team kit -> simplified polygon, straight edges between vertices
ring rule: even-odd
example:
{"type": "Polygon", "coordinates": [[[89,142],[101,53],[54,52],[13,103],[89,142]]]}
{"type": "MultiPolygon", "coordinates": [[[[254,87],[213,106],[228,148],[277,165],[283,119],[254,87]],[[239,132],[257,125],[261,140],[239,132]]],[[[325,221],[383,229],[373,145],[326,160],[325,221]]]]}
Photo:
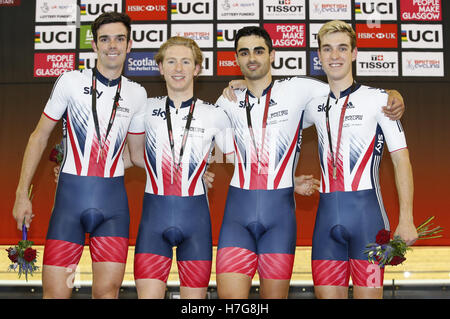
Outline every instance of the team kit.
{"type": "Polygon", "coordinates": [[[287,298],[293,269],[297,235],[294,193],[307,197],[318,191],[320,197],[312,241],[312,274],[316,298],[347,298],[350,277],[355,288],[354,298],[382,298],[384,268],[369,262],[364,254],[365,245],[374,241],[379,229],[391,230],[382,201],[378,176],[383,149],[387,147],[394,165],[400,201],[399,224],[395,232],[410,245],[418,238],[412,219],[412,175],[405,133],[399,120],[404,110],[403,101],[398,91],[368,86],[353,80],[352,65],[357,55],[355,30],[348,24],[337,19],[325,23],[318,32],[318,52],[328,83],[302,75],[274,80],[270,69],[276,54],[269,32],[258,26],[245,26],[236,33],[233,54],[244,79],[232,81],[216,101],[203,101],[194,95],[195,80],[202,72],[203,54],[196,42],[186,37],[174,36],[165,41],[154,58],[167,90],[167,96],[153,97],[138,83],[122,75],[126,56],[132,49],[131,20],[127,14],[111,11],[99,15],[92,24],[92,46],[97,57],[96,67],[63,72],[57,79],[41,117],[26,147],[13,214],[19,228],[29,227],[33,217],[31,201],[25,197],[50,134],[59,121],[63,122],[64,156],[59,168],[57,189],[43,255],[43,282],[44,298],[70,298],[72,289],[66,285],[69,270],[79,263],[87,232],[93,268],[93,298],[117,298],[127,261],[130,217],[124,179],[127,167],[138,166],[146,171],[146,184],[134,258],[134,277],[139,298],[164,298],[175,246],[181,298],[205,298],[211,275],[213,252],[210,212],[207,193],[215,178],[207,170],[215,146],[235,165],[228,189],[223,220],[220,229],[215,266],[219,298],[248,298],[253,278],[258,272],[261,298],[287,298]],[[316,127],[320,176],[294,176],[300,161],[302,131],[312,126],[316,127]]]}

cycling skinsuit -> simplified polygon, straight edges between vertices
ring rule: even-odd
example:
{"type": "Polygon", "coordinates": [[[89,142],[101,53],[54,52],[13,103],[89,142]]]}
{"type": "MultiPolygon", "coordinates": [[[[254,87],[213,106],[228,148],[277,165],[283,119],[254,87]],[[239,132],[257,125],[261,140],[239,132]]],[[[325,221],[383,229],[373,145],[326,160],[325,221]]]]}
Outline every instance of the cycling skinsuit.
{"type": "Polygon", "coordinates": [[[314,229],[312,249],[312,266],[314,285],[348,286],[350,275],[354,285],[365,287],[382,287],[384,271],[377,265],[370,264],[364,252],[366,245],[375,241],[376,234],[382,229],[389,229],[389,222],[383,204],[380,191],[378,172],[385,142],[391,152],[406,148],[405,136],[400,121],[392,121],[382,113],[381,107],[387,104],[387,93],[382,90],[356,84],[342,92],[338,99],[330,92],[329,109],[330,137],[328,135],[326,110],[328,93],[308,104],[305,113],[304,128],[315,124],[318,136],[318,144],[321,175],[320,200],[314,229]],[[342,127],[338,151],[339,127],[342,127]],[[330,150],[329,138],[331,137],[332,153],[330,150]],[[341,110],[346,105],[345,111],[341,110]]]}
{"type": "Polygon", "coordinates": [[[125,263],[128,249],[129,225],[129,212],[123,177],[124,173],[122,154],[127,134],[144,134],[144,128],[137,119],[143,117],[147,98],[145,88],[123,77],[110,81],[104,77],[97,71],[94,79],[92,69],[80,71],[70,71],[63,74],[58,78],[44,110],[44,115],[50,119],[56,121],[63,119],[64,158],[61,166],[54,206],[46,239],[43,265],[67,267],[76,267],[80,259],[85,241],[85,233],[90,233],[90,251],[93,262],[114,262],[125,263]],[[95,102],[99,133],[97,133],[93,112],[92,89],[94,81],[96,98],[95,102]],[[120,90],[115,112],[112,112],[116,94],[120,90]],[[112,125],[107,133],[110,120],[112,125]]]}
{"type": "Polygon", "coordinates": [[[221,96],[216,104],[223,106],[230,118],[234,132],[235,169],[228,192],[224,216],[219,238],[216,273],[239,273],[248,275],[252,278],[257,270],[261,278],[287,280],[291,278],[296,242],[296,228],[295,205],[293,190],[293,179],[300,149],[303,112],[307,103],[314,97],[326,94],[328,88],[325,83],[309,78],[295,77],[275,81],[265,90],[259,99],[246,90],[236,91],[237,103],[229,101],[221,96]]]}
{"type": "Polygon", "coordinates": [[[197,99],[191,99],[182,103],[180,108],[176,110],[172,101],[169,99],[170,121],[173,131],[173,153],[170,142],[166,106],[167,97],[148,99],[145,120],[145,164],[147,179],[142,214],[136,246],[134,269],[135,279],[156,279],[167,282],[172,262],[172,246],[177,246],[177,262],[181,286],[198,288],[208,286],[211,271],[212,249],[211,223],[208,202],[202,177],[206,169],[212,149],[218,138],[222,140],[221,131],[230,126],[228,117],[222,109],[197,99]],[[183,145],[183,136],[185,140],[182,157],[180,159],[180,150],[183,145]],[[191,113],[192,117],[190,124],[186,125],[191,113]]]}

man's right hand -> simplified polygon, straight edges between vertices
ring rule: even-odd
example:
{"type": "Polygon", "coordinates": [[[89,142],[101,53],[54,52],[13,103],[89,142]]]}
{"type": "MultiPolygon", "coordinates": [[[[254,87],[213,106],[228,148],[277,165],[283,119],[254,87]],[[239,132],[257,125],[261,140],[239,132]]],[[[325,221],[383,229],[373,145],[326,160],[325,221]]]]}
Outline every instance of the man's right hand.
{"type": "Polygon", "coordinates": [[[235,102],[237,102],[237,97],[235,94],[234,90],[239,89],[243,89],[247,88],[247,85],[245,80],[233,80],[229,82],[228,86],[224,89],[222,93],[224,97],[230,101],[235,102]]]}
{"type": "Polygon", "coordinates": [[[29,229],[32,219],[35,215],[32,212],[32,204],[30,199],[26,196],[16,196],[16,199],[13,210],[13,216],[17,223],[17,229],[21,231],[22,231],[24,221],[27,229],[29,229]]]}

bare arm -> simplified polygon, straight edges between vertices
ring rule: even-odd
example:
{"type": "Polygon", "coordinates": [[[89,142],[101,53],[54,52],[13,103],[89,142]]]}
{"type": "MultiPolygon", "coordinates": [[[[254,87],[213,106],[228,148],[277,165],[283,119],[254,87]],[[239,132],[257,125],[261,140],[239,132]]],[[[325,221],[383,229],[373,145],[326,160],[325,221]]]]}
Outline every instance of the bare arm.
{"type": "MultiPolygon", "coordinates": [[[[129,160],[131,160],[131,164],[128,160],[128,165],[132,165],[133,164],[141,168],[145,168],[144,154],[145,134],[129,134],[127,140],[126,150],[124,150],[124,155],[125,165],[127,165],[127,162],[125,156],[125,152],[129,152],[129,160]]],[[[131,167],[129,166],[125,166],[125,168],[131,167]]]]}
{"type": "Polygon", "coordinates": [[[395,232],[395,235],[399,235],[408,245],[412,245],[417,240],[418,236],[413,220],[413,181],[412,170],[409,158],[409,153],[407,149],[403,149],[390,154],[393,162],[395,174],[395,179],[399,200],[399,223],[395,232]]]}
{"type": "Polygon", "coordinates": [[[18,229],[22,231],[22,227],[24,218],[26,227],[29,228],[33,216],[32,209],[32,204],[28,197],[28,193],[32,179],[42,156],[42,154],[47,145],[49,137],[57,122],[48,119],[45,115],[42,115],[33,133],[31,134],[24,154],[19,182],[16,191],[16,197],[13,210],[13,216],[16,220],[18,229]]]}

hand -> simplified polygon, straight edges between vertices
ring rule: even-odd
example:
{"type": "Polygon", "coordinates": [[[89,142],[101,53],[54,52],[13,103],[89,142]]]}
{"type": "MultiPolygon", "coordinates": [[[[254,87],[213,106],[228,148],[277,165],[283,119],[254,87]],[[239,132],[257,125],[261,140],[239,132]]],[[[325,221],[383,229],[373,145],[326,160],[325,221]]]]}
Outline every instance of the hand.
{"type": "Polygon", "coordinates": [[[24,221],[25,221],[25,225],[27,229],[29,229],[32,219],[35,215],[32,212],[32,204],[30,199],[26,197],[16,197],[16,199],[13,210],[13,216],[17,223],[17,229],[21,231],[23,226],[24,221]]]}
{"type": "Polygon", "coordinates": [[[58,179],[60,171],[60,166],[58,165],[56,166],[55,166],[53,170],[55,178],[54,180],[56,184],[58,181],[58,179]]]}
{"type": "Polygon", "coordinates": [[[402,116],[405,110],[405,106],[404,103],[403,98],[400,93],[396,90],[388,90],[388,95],[389,93],[387,104],[386,106],[382,107],[382,110],[385,115],[392,120],[399,120],[402,116]]]}
{"type": "Polygon", "coordinates": [[[247,86],[245,80],[233,80],[229,82],[228,86],[224,89],[222,95],[230,101],[237,102],[237,98],[235,94],[234,90],[239,89],[243,89],[247,88],[247,86]]]}
{"type": "Polygon", "coordinates": [[[207,187],[208,188],[212,188],[213,186],[212,184],[214,180],[215,174],[209,171],[205,171],[204,175],[203,176],[203,180],[207,187]]]}
{"type": "Polygon", "coordinates": [[[320,181],[314,178],[313,179],[313,175],[299,175],[301,176],[296,176],[294,179],[294,191],[299,194],[304,196],[308,196],[312,195],[315,191],[319,191],[320,189],[320,181]]]}
{"type": "Polygon", "coordinates": [[[418,234],[416,228],[413,223],[414,222],[404,222],[400,221],[394,234],[394,236],[400,236],[406,243],[409,246],[413,245],[418,238],[418,234]]]}

